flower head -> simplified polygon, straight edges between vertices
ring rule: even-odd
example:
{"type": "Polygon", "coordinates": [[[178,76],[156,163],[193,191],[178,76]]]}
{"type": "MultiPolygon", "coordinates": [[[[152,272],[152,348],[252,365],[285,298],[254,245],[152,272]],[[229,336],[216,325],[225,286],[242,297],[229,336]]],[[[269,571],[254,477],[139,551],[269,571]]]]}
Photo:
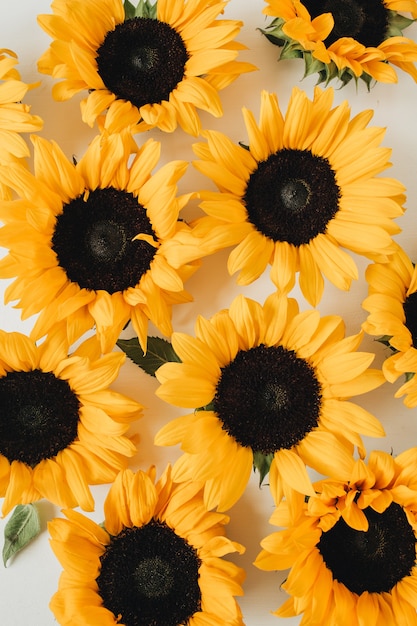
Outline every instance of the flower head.
{"type": "Polygon", "coordinates": [[[62,330],[57,330],[38,346],[22,333],[0,331],[0,496],[4,498],[2,512],[5,516],[16,504],[29,504],[44,497],[59,506],[69,507],[80,506],[85,510],[93,510],[94,503],[88,485],[111,482],[137,450],[134,442],[126,436],[130,423],[141,416],[142,408],[137,402],[108,388],[117,377],[125,356],[115,352],[97,359],[95,347],[89,339],[69,356],[66,338],[62,330]]]}
{"type": "Polygon", "coordinates": [[[174,419],[161,429],[154,440],[157,445],[172,445],[180,443],[184,453],[173,466],[174,477],[179,480],[193,478],[206,482],[205,495],[207,506],[226,510],[243,494],[254,464],[271,462],[271,473],[279,485],[288,484],[302,493],[313,492],[305,464],[326,475],[350,475],[353,460],[352,452],[355,445],[364,453],[359,433],[381,437],[384,432],[378,420],[348,399],[354,395],[364,393],[379,386],[384,380],[382,373],[368,368],[374,355],[357,351],[362,334],[345,338],[343,320],[338,316],[321,317],[317,310],[300,313],[296,301],[275,293],[267,298],[263,306],[240,295],[233,301],[229,309],[219,312],[209,320],[199,316],[196,323],[196,338],[177,332],[172,334],[172,344],[182,363],[164,363],[155,374],[161,384],[156,392],[158,396],[174,405],[190,408],[200,407],[191,414],[174,419]]]}
{"type": "Polygon", "coordinates": [[[49,523],[52,548],[64,569],[60,581],[58,592],[53,596],[50,606],[60,626],[91,623],[107,626],[116,624],[137,626],[153,624],[201,626],[205,624],[236,626],[243,624],[240,610],[233,596],[242,595],[243,570],[220,557],[232,552],[243,552],[243,547],[227,538],[224,527],[228,520],[227,516],[206,510],[201,495],[201,485],[194,482],[179,484],[173,482],[169,466],[157,483],[153,467],[147,472],[126,470],[120,473],[111,488],[104,505],[105,523],[99,526],[81,514],[71,510],[65,512],[67,519],[56,519],[49,523]]]}
{"type": "Polygon", "coordinates": [[[243,47],[234,40],[243,24],[237,20],[218,20],[226,4],[223,0],[158,0],[152,6],[148,0],[139,2],[136,11],[132,5],[121,0],[89,0],[82,2],[75,0],[56,0],[52,2],[53,15],[39,15],[38,22],[54,41],[38,62],[39,71],[63,80],[54,86],[53,95],[57,100],[67,100],[80,91],[89,90],[89,95],[82,102],[82,118],[91,126],[106,109],[114,118],[115,127],[128,124],[135,125],[138,132],[155,127],[170,133],[179,125],[189,134],[198,135],[201,125],[197,110],[206,111],[217,117],[222,116],[222,107],[218,92],[244,73],[255,69],[253,65],[235,60],[243,47]]]}
{"type": "Polygon", "coordinates": [[[0,276],[4,278],[16,277],[6,292],[6,301],[17,300],[24,317],[40,312],[31,335],[36,339],[45,335],[57,322],[66,324],[70,344],[94,325],[104,353],[113,348],[121,331],[130,319],[145,352],[149,319],[166,335],[171,334],[171,312],[173,304],[191,300],[182,283],[197,268],[197,264],[178,265],[174,268],[166,258],[174,237],[191,229],[179,218],[179,212],[189,200],[190,195],[177,196],[177,184],[188,164],[183,161],[169,162],[151,174],[159,159],[160,143],[149,139],[141,148],[132,147],[132,136],[127,133],[98,136],[93,140],[81,160],[75,164],[68,160],[57,144],[34,136],[34,174],[30,173],[20,165],[14,165],[0,170],[0,180],[17,191],[18,199],[0,204],[0,218],[5,224],[0,230],[0,245],[9,248],[9,254],[0,261],[0,276]]]}
{"type": "MultiPolygon", "coordinates": [[[[42,128],[43,122],[41,118],[30,113],[30,106],[22,102],[28,90],[36,85],[29,85],[22,81],[16,66],[18,62],[17,56],[13,51],[0,48],[0,165],[8,164],[12,161],[22,161],[29,156],[29,148],[20,133],[37,131],[42,128]]],[[[9,197],[5,186],[0,183],[0,192],[3,197],[9,197]]]]}
{"type": "Polygon", "coordinates": [[[352,80],[362,79],[369,87],[372,81],[394,83],[398,80],[394,65],[411,75],[417,82],[417,43],[403,35],[402,31],[417,19],[417,4],[415,0],[400,2],[396,0],[370,0],[366,3],[355,0],[338,0],[318,5],[312,0],[266,0],[268,5],[264,10],[265,14],[273,17],[271,24],[262,31],[273,43],[281,47],[280,59],[303,58],[305,63],[305,75],[318,73],[320,82],[328,82],[336,78],[341,81],[342,86],[352,80]],[[408,18],[397,11],[409,12],[413,18],[408,18]]]}
{"type": "Polygon", "coordinates": [[[262,570],[290,570],[287,578],[281,587],[291,596],[275,613],[279,618],[303,614],[300,625],[315,624],[326,626],[346,623],[346,614],[352,626],[368,625],[399,626],[417,624],[417,568],[416,564],[417,524],[417,486],[414,469],[417,459],[417,447],[402,453],[395,458],[384,452],[375,451],[371,453],[367,464],[361,460],[356,461],[348,480],[324,480],[314,484],[315,494],[307,498],[288,489],[286,499],[280,502],[271,518],[271,523],[284,529],[271,534],[261,542],[263,548],[254,563],[262,570]]]}
{"type": "Polygon", "coordinates": [[[208,215],[198,219],[195,234],[201,235],[203,248],[210,254],[222,247],[235,246],[228,258],[228,269],[231,274],[239,271],[238,283],[244,285],[254,282],[271,264],[271,279],[280,291],[287,292],[292,289],[298,272],[301,290],[310,304],[316,306],[322,296],[324,285],[323,274],[340,289],[348,290],[352,280],[357,278],[357,267],[352,257],[343,248],[374,259],[383,260],[396,249],[391,236],[400,230],[392,219],[401,216],[404,188],[397,180],[376,176],[389,166],[390,149],[379,146],[385,129],[366,126],[373,115],[371,111],[365,111],[351,119],[347,101],[332,109],[333,91],[316,88],[311,101],[302,90],[294,87],[285,117],[281,114],[276,95],[262,92],[259,124],[249,110],[243,112],[249,138],[248,149],[235,143],[224,134],[216,131],[203,132],[207,142],[196,144],[195,151],[200,160],[194,163],[195,167],[217,185],[219,192],[202,192],[201,208],[208,215]]]}
{"type": "Polygon", "coordinates": [[[405,395],[404,404],[410,408],[417,406],[417,345],[417,327],[416,323],[417,301],[417,270],[405,251],[398,246],[398,251],[385,263],[376,263],[369,266],[365,274],[369,287],[369,294],[362,304],[363,308],[370,313],[363,324],[363,328],[368,334],[379,337],[380,340],[391,348],[390,356],[383,362],[383,372],[389,382],[394,382],[402,375],[406,375],[406,381],[395,393],[395,398],[405,395]]]}

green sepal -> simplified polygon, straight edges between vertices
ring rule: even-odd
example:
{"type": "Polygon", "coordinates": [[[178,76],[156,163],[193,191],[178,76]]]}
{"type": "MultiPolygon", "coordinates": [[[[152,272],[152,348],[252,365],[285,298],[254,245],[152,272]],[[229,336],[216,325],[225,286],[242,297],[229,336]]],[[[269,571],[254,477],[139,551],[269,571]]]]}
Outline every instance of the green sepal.
{"type": "Polygon", "coordinates": [[[210,402],[210,403],[201,407],[196,408],[195,411],[195,412],[202,411],[215,411],[215,407],[214,402],[210,402]]]}
{"type": "Polygon", "coordinates": [[[117,345],[131,360],[148,374],[154,376],[157,369],[166,362],[182,362],[174,350],[170,342],[159,337],[147,337],[147,350],[145,355],[140,345],[137,337],[125,340],[121,339],[117,340],[117,345]]]}
{"type": "Polygon", "coordinates": [[[271,464],[274,457],[274,453],[265,454],[258,451],[253,451],[253,462],[254,470],[259,472],[259,486],[261,486],[267,474],[269,473],[271,464]]]}
{"type": "Polygon", "coordinates": [[[136,7],[128,0],[124,0],[125,20],[136,18],[135,17],[157,19],[157,1],[153,4],[148,0],[140,0],[136,7]]]}
{"type": "MultiPolygon", "coordinates": [[[[338,69],[336,65],[333,61],[327,64],[314,58],[311,52],[304,49],[299,41],[291,39],[284,33],[283,28],[286,22],[283,18],[276,18],[264,29],[258,29],[270,42],[282,48],[278,60],[284,60],[298,58],[304,58],[305,69],[304,72],[304,78],[308,76],[318,74],[317,84],[323,84],[327,87],[330,82],[336,79],[340,81],[342,88],[346,85],[353,79],[357,85],[360,78],[366,85],[368,92],[377,81],[373,79],[370,75],[364,72],[358,77],[348,68],[338,69]]],[[[405,27],[415,20],[409,20],[393,12],[391,23],[393,29],[397,29],[396,34],[402,35],[399,29],[405,27]]]]}
{"type": "Polygon", "coordinates": [[[416,21],[415,19],[409,18],[389,9],[388,14],[388,26],[386,34],[386,39],[392,37],[399,36],[403,36],[403,30],[409,27],[412,23],[416,21]]]}
{"type": "Polygon", "coordinates": [[[4,544],[2,553],[4,566],[6,567],[8,562],[12,557],[26,546],[39,535],[41,528],[39,514],[38,510],[35,505],[31,504],[25,505],[17,505],[14,510],[4,529],[4,544]]]}
{"type": "Polygon", "coordinates": [[[390,344],[390,340],[392,337],[392,335],[384,335],[374,339],[378,342],[381,343],[387,347],[391,348],[391,349],[395,350],[390,344]]]}
{"type": "Polygon", "coordinates": [[[362,72],[361,76],[360,74],[360,78],[367,86],[368,92],[370,91],[371,87],[373,87],[376,83],[377,81],[371,76],[365,72],[362,72]]]}
{"type": "Polygon", "coordinates": [[[286,22],[281,18],[275,18],[267,27],[266,29],[258,29],[270,42],[277,46],[282,47],[288,39],[282,29],[282,27],[286,22]]]}
{"type": "Polygon", "coordinates": [[[136,11],[135,7],[129,0],[125,0],[123,5],[125,14],[125,20],[134,18],[135,16],[135,11],[136,11]]]}
{"type": "Polygon", "coordinates": [[[301,50],[299,44],[293,41],[287,41],[282,48],[280,55],[280,60],[284,60],[298,58],[303,58],[303,50],[301,50]]]}
{"type": "Polygon", "coordinates": [[[319,74],[319,82],[326,82],[331,80],[331,72],[329,67],[325,66],[322,61],[315,59],[311,53],[305,51],[304,56],[305,66],[305,70],[304,77],[311,76],[309,75],[319,74]]]}
{"type": "Polygon", "coordinates": [[[285,41],[275,36],[274,35],[260,29],[263,34],[269,42],[276,46],[281,47],[284,45],[285,41]]]}
{"type": "Polygon", "coordinates": [[[415,375],[415,373],[413,372],[409,372],[405,373],[405,382],[407,382],[412,379],[415,375]]]}

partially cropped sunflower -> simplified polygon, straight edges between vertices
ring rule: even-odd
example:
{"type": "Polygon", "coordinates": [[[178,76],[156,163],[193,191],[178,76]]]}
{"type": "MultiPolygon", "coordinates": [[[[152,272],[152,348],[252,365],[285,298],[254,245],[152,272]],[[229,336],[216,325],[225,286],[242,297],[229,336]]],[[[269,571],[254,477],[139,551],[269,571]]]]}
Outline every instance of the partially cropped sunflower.
{"type": "Polygon", "coordinates": [[[364,2],[360,0],[334,0],[320,4],[312,0],[266,0],[267,5],[262,12],[274,18],[266,29],[261,30],[272,43],[281,47],[280,59],[303,58],[305,65],[305,75],[318,74],[320,82],[326,83],[335,78],[339,79],[343,85],[352,80],[362,79],[369,87],[373,81],[396,83],[398,79],[394,66],[408,73],[417,81],[417,43],[403,35],[403,30],[417,19],[417,0],[368,0],[364,2]],[[410,13],[410,19],[397,11],[410,13]]]}
{"type": "Polygon", "coordinates": [[[244,46],[234,41],[242,25],[241,21],[217,19],[227,3],[221,0],[157,0],[153,5],[147,0],[139,2],[136,10],[131,3],[120,0],[53,0],[52,5],[53,15],[39,15],[38,20],[42,28],[55,40],[39,60],[39,71],[63,80],[54,86],[53,95],[56,100],[67,100],[80,91],[89,90],[89,96],[82,101],[82,118],[90,125],[107,110],[115,115],[115,123],[125,125],[128,113],[134,111],[136,130],[140,131],[155,127],[171,133],[179,125],[187,133],[198,135],[201,125],[198,110],[206,111],[217,117],[222,116],[222,107],[218,92],[229,85],[241,74],[256,69],[252,64],[235,60],[244,46]]]}
{"type": "Polygon", "coordinates": [[[80,506],[85,510],[92,510],[95,505],[88,485],[111,482],[135,452],[137,446],[125,435],[133,420],[141,417],[142,407],[135,401],[108,388],[117,377],[125,356],[115,352],[97,359],[96,350],[90,339],[69,355],[66,339],[61,327],[38,346],[22,333],[0,331],[0,496],[4,498],[2,512],[4,516],[17,504],[28,504],[44,497],[57,505],[67,507],[80,506]]]}
{"type": "Polygon", "coordinates": [[[345,338],[343,320],[338,316],[321,317],[317,309],[299,313],[296,301],[274,293],[268,297],[263,306],[253,300],[238,296],[227,310],[221,311],[208,320],[200,316],[196,323],[196,338],[177,332],[172,334],[172,344],[182,363],[164,363],[155,374],[161,384],[155,393],[167,402],[187,408],[198,407],[193,413],[172,420],[157,433],[155,440],[156,445],[172,445],[180,443],[184,453],[174,466],[174,478],[180,480],[193,478],[206,482],[205,495],[207,506],[226,510],[242,495],[254,465],[261,468],[272,463],[271,470],[280,486],[287,484],[301,492],[312,493],[312,488],[305,464],[326,475],[350,475],[353,460],[352,453],[355,444],[363,456],[364,452],[359,433],[383,437],[384,431],[378,420],[348,398],[366,392],[379,386],[384,380],[382,373],[369,367],[375,355],[357,351],[362,334],[345,338]]]}
{"type": "Polygon", "coordinates": [[[405,395],[404,404],[411,408],[417,406],[417,334],[417,269],[405,251],[399,247],[398,252],[393,255],[387,263],[376,263],[369,266],[365,274],[369,287],[369,294],[362,304],[363,308],[369,312],[367,319],[363,324],[363,329],[369,334],[375,336],[391,348],[391,355],[383,362],[383,373],[389,382],[395,382],[401,375],[405,375],[407,381],[395,392],[395,398],[405,395]]]}
{"type": "Polygon", "coordinates": [[[148,320],[152,321],[165,336],[171,333],[171,313],[173,304],[191,300],[182,282],[198,267],[196,263],[173,268],[166,258],[166,252],[179,232],[189,232],[189,227],[179,219],[179,212],[189,200],[190,195],[177,196],[177,183],[186,170],[187,162],[173,160],[151,173],[159,160],[160,143],[149,139],[141,148],[133,147],[130,133],[96,136],[78,164],[71,163],[55,143],[34,136],[34,174],[30,173],[20,165],[15,165],[0,170],[0,181],[17,191],[18,200],[0,203],[0,218],[5,224],[0,230],[0,245],[9,249],[9,254],[0,261],[0,277],[5,278],[17,277],[5,291],[6,302],[16,300],[24,318],[39,312],[31,337],[37,339],[49,332],[55,323],[66,323],[70,344],[94,325],[104,353],[111,350],[124,326],[131,320],[142,346],[146,350],[148,320]]]}
{"type": "Polygon", "coordinates": [[[259,124],[250,111],[242,109],[249,139],[247,148],[236,144],[223,133],[215,131],[203,132],[207,142],[195,144],[195,152],[199,159],[194,166],[217,185],[219,192],[202,192],[201,208],[208,215],[200,218],[195,233],[200,235],[206,251],[212,253],[222,247],[236,246],[229,255],[228,269],[231,274],[239,271],[238,284],[246,285],[255,280],[271,265],[271,279],[279,290],[287,292],[293,287],[297,272],[302,292],[310,304],[316,306],[321,298],[324,285],[323,274],[340,289],[347,290],[358,275],[355,261],[343,248],[373,259],[383,260],[396,249],[391,235],[401,230],[392,220],[403,213],[404,187],[396,179],[376,177],[389,166],[390,149],[380,146],[385,130],[377,127],[366,127],[373,114],[369,109],[351,119],[348,102],[332,108],[333,90],[316,88],[311,101],[301,89],[293,88],[285,117],[281,113],[276,95],[262,91],[259,124]]]}
{"type": "Polygon", "coordinates": [[[290,617],[303,614],[299,626],[330,626],[347,623],[351,626],[417,626],[417,568],[416,564],[417,522],[417,482],[416,478],[417,448],[412,448],[394,458],[385,452],[373,451],[366,465],[361,459],[356,462],[349,480],[325,480],[314,484],[316,494],[307,498],[289,490],[285,501],[280,502],[271,518],[271,523],[284,529],[267,536],[261,543],[263,548],[254,563],[262,570],[290,570],[282,587],[291,597],[274,613],[279,617],[290,617]]]}
{"type": "MultiPolygon", "coordinates": [[[[12,161],[22,161],[30,155],[28,146],[21,134],[27,132],[34,132],[42,129],[43,123],[41,118],[30,113],[30,106],[22,102],[26,94],[35,85],[30,85],[23,82],[16,67],[18,60],[17,56],[12,50],[0,49],[0,165],[8,164],[12,161]]],[[[0,193],[2,197],[9,197],[6,186],[0,184],[0,193]]]]}
{"type": "Polygon", "coordinates": [[[68,519],[56,519],[49,523],[52,548],[64,569],[60,579],[59,590],[52,598],[50,606],[60,626],[83,626],[87,624],[105,626],[148,626],[152,625],[175,626],[182,624],[189,626],[243,626],[241,612],[234,596],[242,595],[243,569],[220,557],[233,552],[243,552],[243,547],[224,536],[227,516],[206,510],[201,494],[201,485],[194,482],[179,484],[173,483],[169,466],[156,484],[154,468],[147,472],[126,470],[120,473],[111,488],[104,505],[105,519],[103,525],[98,525],[79,513],[71,510],[64,512],[68,519]]]}

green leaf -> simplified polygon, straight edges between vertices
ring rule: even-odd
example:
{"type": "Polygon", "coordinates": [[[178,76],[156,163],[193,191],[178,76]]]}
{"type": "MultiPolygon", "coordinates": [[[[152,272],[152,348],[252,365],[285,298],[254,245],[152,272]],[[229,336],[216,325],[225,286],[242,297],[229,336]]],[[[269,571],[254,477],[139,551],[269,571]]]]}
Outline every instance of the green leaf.
{"type": "Polygon", "coordinates": [[[136,337],[126,340],[119,339],[117,342],[118,347],[137,365],[148,374],[154,376],[157,369],[166,362],[182,362],[174,350],[170,342],[158,337],[148,337],[147,342],[147,351],[145,355],[140,345],[138,339],[136,337]]]}
{"type": "Polygon", "coordinates": [[[259,481],[259,486],[261,486],[265,477],[269,472],[272,461],[275,455],[272,453],[266,455],[258,451],[253,451],[253,461],[254,469],[258,471],[260,476],[259,481]]]}
{"type": "Polygon", "coordinates": [[[4,566],[6,567],[8,560],[21,550],[39,535],[41,529],[39,515],[37,508],[32,504],[26,505],[17,505],[14,510],[4,529],[4,544],[2,553],[4,566]]]}

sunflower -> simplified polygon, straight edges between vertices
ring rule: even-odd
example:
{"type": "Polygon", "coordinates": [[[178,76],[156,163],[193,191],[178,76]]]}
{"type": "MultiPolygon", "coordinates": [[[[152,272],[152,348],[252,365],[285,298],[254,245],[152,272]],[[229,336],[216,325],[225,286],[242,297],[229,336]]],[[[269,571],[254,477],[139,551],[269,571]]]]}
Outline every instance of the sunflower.
{"type": "Polygon", "coordinates": [[[66,518],[54,519],[49,524],[52,548],[64,569],[60,579],[59,588],[51,601],[50,606],[59,624],[73,626],[88,624],[135,626],[158,624],[173,626],[185,623],[189,626],[218,625],[238,626],[243,623],[240,610],[234,596],[242,595],[243,569],[220,557],[233,552],[243,553],[245,548],[225,537],[225,524],[229,521],[226,515],[206,510],[201,494],[201,485],[194,482],[179,484],[173,482],[169,465],[159,480],[155,484],[155,472],[153,467],[148,472],[125,470],[120,472],[110,490],[104,505],[105,519],[103,525],[98,525],[81,514],[72,510],[64,511],[66,518]]]}
{"type": "Polygon", "coordinates": [[[228,269],[231,274],[239,271],[238,284],[246,285],[257,279],[270,263],[272,280],[280,291],[291,291],[298,271],[301,290],[309,303],[315,307],[321,298],[324,284],[323,274],[340,289],[349,290],[352,280],[358,277],[356,263],[344,248],[373,259],[383,260],[396,249],[391,235],[401,230],[392,220],[403,213],[404,187],[397,180],[375,176],[389,166],[390,150],[379,145],[385,131],[377,127],[367,127],[373,111],[364,111],[350,120],[350,110],[347,101],[333,108],[333,89],[322,90],[316,87],[312,101],[298,88],[293,89],[285,118],[280,111],[276,95],[262,91],[259,125],[250,111],[242,109],[249,138],[249,148],[236,144],[223,133],[215,131],[202,132],[208,142],[195,144],[194,149],[199,159],[194,164],[197,169],[213,181],[220,191],[201,192],[201,208],[207,214],[197,220],[195,234],[202,238],[202,245],[208,254],[228,246],[236,245],[228,257],[228,269]]]}
{"type": "Polygon", "coordinates": [[[297,58],[304,58],[305,68],[305,75],[318,73],[320,82],[327,83],[336,78],[340,80],[343,86],[353,79],[357,82],[360,77],[370,87],[373,80],[388,83],[397,83],[398,77],[393,65],[405,71],[417,81],[417,70],[415,66],[417,59],[417,44],[411,39],[403,36],[403,30],[417,19],[417,0],[407,0],[403,3],[396,0],[334,0],[330,2],[318,3],[313,0],[266,0],[268,6],[264,8],[264,13],[274,18],[268,27],[260,30],[273,43],[281,47],[280,59],[297,58]],[[403,15],[396,10],[410,12],[412,19],[403,15]]]}
{"type": "Polygon", "coordinates": [[[326,475],[350,475],[353,447],[357,445],[362,456],[364,452],[359,433],[374,436],[384,436],[384,431],[378,420],[348,398],[378,387],[384,380],[382,373],[368,368],[375,355],[357,351],[363,335],[344,337],[344,321],[338,316],[321,317],[317,309],[300,313],[296,301],[275,293],[269,296],[263,305],[240,295],[232,302],[230,309],[221,311],[208,320],[200,316],[196,321],[196,338],[177,332],[172,333],[172,344],[182,363],[166,363],[157,370],[156,376],[161,384],[155,394],[178,407],[199,407],[192,414],[173,419],[158,432],[155,439],[156,445],[172,445],[180,443],[184,453],[173,467],[174,479],[185,480],[191,477],[206,482],[205,497],[208,508],[218,506],[220,510],[226,510],[234,504],[244,491],[254,464],[259,468],[269,463],[279,485],[287,484],[303,493],[313,491],[305,464],[326,475]]]}
{"type": "Polygon", "coordinates": [[[53,14],[38,16],[39,25],[55,40],[38,61],[39,71],[63,80],[53,87],[53,96],[57,101],[67,100],[80,91],[89,90],[89,95],[81,103],[83,120],[90,125],[107,110],[114,115],[116,125],[126,125],[126,117],[133,109],[136,132],[156,127],[167,132],[173,132],[178,125],[188,134],[199,135],[201,124],[197,110],[206,111],[216,117],[222,116],[222,107],[218,92],[230,84],[243,73],[256,69],[251,63],[235,61],[239,51],[246,48],[234,40],[242,25],[241,21],[217,19],[227,3],[221,0],[158,0],[152,5],[149,0],[141,1],[135,9],[131,3],[120,0],[86,0],[54,0],[52,4],[53,14]]]}
{"type": "MultiPolygon", "coordinates": [[[[0,165],[7,165],[12,161],[22,161],[29,156],[29,149],[21,134],[25,132],[34,132],[42,129],[43,123],[41,117],[30,114],[30,106],[22,102],[29,89],[34,88],[34,84],[30,85],[23,82],[16,67],[18,60],[17,56],[13,51],[6,49],[0,49],[0,165]]],[[[0,184],[0,193],[2,197],[9,197],[6,186],[0,184]]]]}
{"type": "Polygon", "coordinates": [[[0,181],[14,189],[19,197],[13,201],[0,203],[0,219],[6,224],[0,230],[0,245],[10,250],[0,262],[0,277],[5,278],[17,277],[5,292],[6,303],[16,299],[24,317],[40,312],[32,331],[32,338],[37,339],[49,332],[55,323],[65,323],[70,344],[94,325],[104,353],[112,350],[123,327],[131,320],[143,348],[146,352],[148,319],[152,321],[164,335],[172,333],[171,320],[172,304],[190,301],[192,297],[184,291],[183,282],[197,267],[196,263],[174,269],[167,260],[166,253],[176,235],[190,230],[186,224],[177,218],[192,194],[176,197],[177,183],[188,165],[183,161],[168,162],[152,175],[152,171],[160,156],[160,143],[150,139],[141,147],[132,147],[132,136],[127,132],[95,137],[80,161],[75,164],[68,160],[56,143],[34,136],[34,175],[18,164],[0,170],[0,181]]]}
{"type": "Polygon", "coordinates": [[[316,494],[307,498],[288,489],[286,500],[280,502],[272,515],[271,523],[282,528],[261,541],[262,549],[254,564],[262,570],[290,570],[282,587],[291,597],[274,613],[279,617],[288,617],[303,614],[300,625],[330,626],[348,623],[354,626],[412,626],[417,624],[417,568],[416,564],[417,522],[417,486],[415,470],[417,459],[417,448],[412,448],[395,457],[385,452],[372,451],[367,464],[362,460],[356,460],[349,480],[325,480],[314,484],[316,494]]]}
{"type": "Polygon", "coordinates": [[[116,352],[97,358],[95,347],[91,339],[81,344],[72,354],[68,355],[68,347],[62,327],[55,329],[40,346],[21,333],[0,331],[0,496],[4,498],[2,512],[5,516],[15,505],[26,504],[45,498],[58,505],[67,507],[80,506],[85,510],[93,510],[94,503],[88,485],[111,482],[137,450],[133,441],[125,435],[131,422],[141,416],[142,408],[137,402],[108,388],[116,378],[125,356],[116,352]]]}
{"type": "Polygon", "coordinates": [[[405,375],[407,381],[395,392],[395,397],[405,396],[404,403],[407,407],[412,408],[417,406],[417,379],[415,375],[417,371],[417,269],[404,250],[398,246],[398,250],[387,263],[376,263],[369,266],[365,273],[369,288],[369,294],[362,304],[363,308],[370,313],[362,326],[366,333],[377,337],[383,343],[391,348],[391,355],[383,362],[383,372],[388,382],[395,382],[401,375],[405,375]]]}

